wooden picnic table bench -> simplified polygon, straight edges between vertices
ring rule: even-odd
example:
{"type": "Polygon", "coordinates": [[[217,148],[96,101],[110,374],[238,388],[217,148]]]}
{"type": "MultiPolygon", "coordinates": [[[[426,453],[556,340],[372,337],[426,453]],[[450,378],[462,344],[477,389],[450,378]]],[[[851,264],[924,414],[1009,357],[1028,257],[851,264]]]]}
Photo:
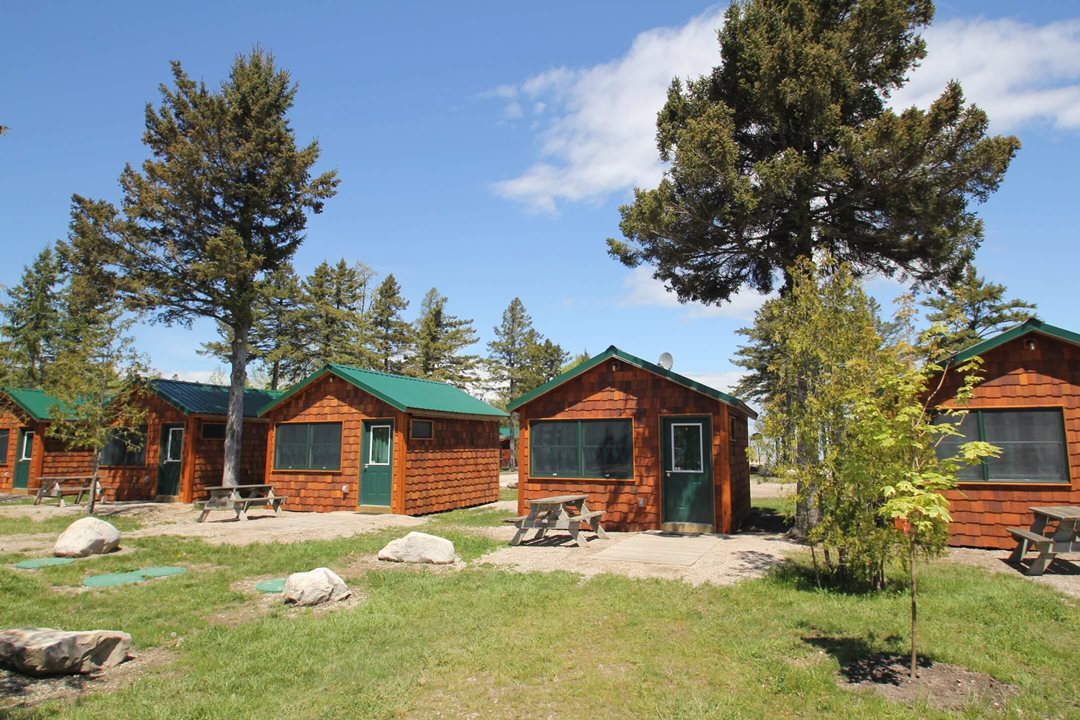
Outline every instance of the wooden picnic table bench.
{"type": "MultiPolygon", "coordinates": [[[[45,476],[41,477],[34,504],[39,505],[45,498],[57,498],[59,507],[65,507],[64,496],[74,496],[76,504],[81,504],[84,498],[89,498],[92,490],[93,480],[93,475],[82,475],[78,476],[45,476]]],[[[97,493],[99,500],[101,495],[100,484],[97,489],[97,493]]]]}
{"type": "Polygon", "coordinates": [[[202,510],[197,522],[203,522],[211,510],[219,509],[224,510],[233,510],[236,514],[237,519],[247,521],[247,510],[254,506],[264,507],[269,505],[276,515],[280,515],[280,507],[287,498],[283,496],[275,496],[271,484],[249,484],[245,485],[208,487],[209,498],[204,502],[202,510]]]}
{"type": "Polygon", "coordinates": [[[530,509],[529,514],[508,520],[518,528],[510,544],[515,546],[520,544],[529,530],[538,530],[533,540],[544,538],[548,530],[566,530],[578,547],[585,547],[586,543],[579,533],[583,524],[601,539],[606,539],[607,535],[600,523],[604,511],[589,511],[585,504],[587,495],[563,495],[531,500],[529,501],[530,509]]]}
{"type": "Polygon", "coordinates": [[[1013,562],[1019,564],[1031,548],[1040,554],[1029,564],[1026,574],[1030,576],[1042,575],[1059,553],[1080,552],[1080,507],[1063,506],[1028,508],[1036,515],[1030,528],[1007,528],[1007,530],[1018,542],[1009,559],[1013,562]],[[1056,521],[1057,525],[1052,535],[1048,535],[1044,532],[1049,521],[1056,521]]]}

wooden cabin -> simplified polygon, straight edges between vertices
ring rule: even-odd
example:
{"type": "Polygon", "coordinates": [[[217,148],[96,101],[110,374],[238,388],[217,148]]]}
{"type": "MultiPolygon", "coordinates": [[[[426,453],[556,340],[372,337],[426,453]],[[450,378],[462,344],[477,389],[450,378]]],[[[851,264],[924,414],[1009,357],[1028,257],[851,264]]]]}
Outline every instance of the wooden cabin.
{"type": "Polygon", "coordinates": [[[567,494],[587,494],[589,509],[604,511],[604,528],[634,531],[657,529],[685,532],[734,532],[750,510],[750,482],[747,452],[748,420],[757,415],[739,399],[613,347],[511,402],[509,409],[519,414],[519,515],[528,512],[528,499],[567,494]]]}
{"type": "Polygon", "coordinates": [[[499,426],[506,413],[444,383],[331,364],[319,370],[259,411],[270,423],[269,448],[266,461],[265,481],[274,485],[275,494],[287,496],[289,510],[314,511],[355,510],[417,515],[494,502],[498,499],[499,426]]]}
{"type": "MultiPolygon", "coordinates": [[[[117,438],[103,449],[98,473],[105,500],[140,500],[171,499],[188,502],[204,498],[206,486],[221,485],[224,457],[224,435],[228,390],[226,386],[161,379],[149,380],[143,399],[147,413],[145,426],[134,430],[143,440],[135,449],[117,438]]],[[[0,474],[0,489],[33,491],[40,486],[40,477],[91,474],[93,466],[92,451],[68,448],[45,432],[57,401],[39,390],[6,389],[0,401],[0,453],[7,440],[6,464],[0,474]]],[[[241,474],[242,482],[261,483],[265,466],[267,423],[255,417],[257,410],[280,394],[272,391],[245,390],[244,423],[241,446],[241,474]]]]}
{"type": "MultiPolygon", "coordinates": [[[[969,411],[958,426],[965,436],[942,444],[941,452],[952,454],[955,444],[982,439],[1002,449],[1001,457],[962,470],[958,489],[947,492],[953,518],[950,539],[952,545],[1004,549],[1016,547],[1006,527],[1028,527],[1032,520],[1031,506],[1080,505],[1080,334],[1032,319],[960,352],[949,363],[954,367],[978,355],[983,360],[979,372],[982,378],[965,408],[969,411]]],[[[961,379],[948,375],[938,396],[940,405],[956,407],[954,396],[961,379]]]]}

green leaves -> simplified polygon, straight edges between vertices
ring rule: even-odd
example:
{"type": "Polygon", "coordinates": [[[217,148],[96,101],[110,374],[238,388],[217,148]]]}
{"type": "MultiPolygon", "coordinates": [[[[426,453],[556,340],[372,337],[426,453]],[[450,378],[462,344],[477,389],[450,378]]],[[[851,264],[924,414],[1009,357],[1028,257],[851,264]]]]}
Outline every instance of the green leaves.
{"type": "Polygon", "coordinates": [[[744,285],[768,293],[780,275],[790,289],[789,267],[823,249],[849,265],[854,274],[902,272],[930,285],[957,275],[981,240],[982,228],[968,204],[985,200],[997,187],[1020,144],[1014,137],[988,137],[986,113],[965,104],[959,85],[951,82],[927,112],[913,108],[898,114],[885,109],[885,99],[903,83],[926,49],[917,33],[934,16],[931,0],[890,0],[832,3],[809,0],[755,0],[731,5],[719,35],[721,64],[709,74],[688,82],[673,81],[656,123],[659,158],[672,164],[655,189],[636,189],[633,202],[620,208],[622,239],[608,239],[608,253],[626,265],[651,264],[657,277],[683,300],[723,303],[744,285]]]}

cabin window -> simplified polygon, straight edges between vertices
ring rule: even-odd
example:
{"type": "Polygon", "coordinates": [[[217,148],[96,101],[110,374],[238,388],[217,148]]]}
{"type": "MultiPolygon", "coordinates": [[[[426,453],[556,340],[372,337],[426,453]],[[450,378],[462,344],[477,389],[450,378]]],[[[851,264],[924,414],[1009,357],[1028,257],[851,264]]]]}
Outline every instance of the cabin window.
{"type": "Polygon", "coordinates": [[[201,439],[224,439],[226,434],[226,427],[225,423],[212,423],[204,422],[201,426],[201,439]]]}
{"type": "Polygon", "coordinates": [[[10,429],[0,429],[0,465],[6,465],[7,461],[9,445],[9,439],[10,429]]]}
{"type": "Polygon", "coordinates": [[[414,439],[429,439],[433,438],[433,421],[427,420],[414,420],[411,421],[410,435],[414,439]]]}
{"type": "Polygon", "coordinates": [[[340,470],[341,435],[342,423],[287,423],[277,425],[275,432],[275,448],[274,469],[294,470],[298,469],[313,470],[340,470]]]}
{"type": "Polygon", "coordinates": [[[627,479],[633,476],[632,420],[537,421],[530,425],[529,449],[532,475],[539,477],[568,477],[610,479],[627,479]]]}
{"type": "Polygon", "coordinates": [[[144,466],[146,462],[146,426],[136,428],[117,428],[109,433],[109,438],[100,455],[100,464],[104,466],[144,466]]]}
{"type": "Polygon", "coordinates": [[[939,416],[937,422],[952,422],[963,435],[944,437],[937,449],[939,458],[954,456],[960,444],[981,440],[1001,448],[1001,455],[974,466],[963,467],[958,474],[959,482],[1058,483],[1069,483],[1067,449],[1065,438],[1063,415],[1061,409],[1041,409],[989,410],[969,410],[962,418],[939,416]]]}

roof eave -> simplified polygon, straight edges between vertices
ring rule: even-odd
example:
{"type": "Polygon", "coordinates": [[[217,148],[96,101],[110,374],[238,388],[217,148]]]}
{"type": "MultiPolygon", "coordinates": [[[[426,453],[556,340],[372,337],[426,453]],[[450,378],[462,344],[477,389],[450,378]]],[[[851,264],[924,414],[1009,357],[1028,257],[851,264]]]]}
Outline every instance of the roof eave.
{"type": "Polygon", "coordinates": [[[1080,346],[1080,334],[1045,323],[1034,317],[995,336],[984,340],[956,353],[944,362],[945,368],[965,362],[975,357],[986,353],[1000,346],[1029,334],[1038,333],[1061,341],[1080,346]]]}

